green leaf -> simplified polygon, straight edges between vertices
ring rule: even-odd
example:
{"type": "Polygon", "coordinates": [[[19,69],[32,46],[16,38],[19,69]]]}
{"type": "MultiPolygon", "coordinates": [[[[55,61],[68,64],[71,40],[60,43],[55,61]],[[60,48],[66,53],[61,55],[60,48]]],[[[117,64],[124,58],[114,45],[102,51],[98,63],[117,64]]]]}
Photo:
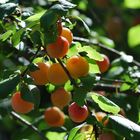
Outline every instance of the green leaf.
{"type": "Polygon", "coordinates": [[[55,132],[47,132],[47,134],[46,135],[49,140],[63,140],[65,135],[67,134],[65,132],[61,133],[55,132]]]}
{"type": "Polygon", "coordinates": [[[135,9],[139,9],[140,7],[140,0],[125,0],[124,3],[125,7],[135,9]]]}
{"type": "Polygon", "coordinates": [[[81,82],[81,83],[83,87],[86,91],[91,91],[92,87],[93,89],[93,85],[95,82],[95,75],[90,74],[86,76],[80,78],[81,82]]]}
{"type": "Polygon", "coordinates": [[[75,137],[77,133],[84,124],[77,126],[72,129],[69,133],[68,140],[73,140],[74,136],[75,137]]]}
{"type": "Polygon", "coordinates": [[[92,92],[91,93],[91,97],[94,102],[98,104],[101,109],[107,112],[111,113],[116,114],[120,111],[120,107],[105,97],[96,93],[92,92]]]}
{"type": "Polygon", "coordinates": [[[0,6],[0,20],[2,20],[5,16],[9,16],[10,15],[16,10],[17,6],[17,4],[13,3],[6,3],[1,5],[0,6]]]}
{"type": "Polygon", "coordinates": [[[96,64],[89,63],[89,73],[95,73],[93,74],[100,73],[100,71],[98,65],[96,64]]]}
{"type": "Polygon", "coordinates": [[[132,86],[126,83],[123,83],[120,88],[120,91],[125,91],[130,89],[131,87],[132,86]]]}
{"type": "Polygon", "coordinates": [[[78,48],[78,52],[86,52],[88,57],[97,61],[102,61],[103,59],[102,55],[96,51],[96,50],[89,46],[85,46],[78,48]]]}
{"type": "Polygon", "coordinates": [[[0,82],[0,98],[2,98],[7,97],[12,91],[13,93],[13,91],[16,87],[20,81],[20,75],[13,75],[15,76],[10,76],[9,78],[4,80],[0,82]]]}
{"type": "Polygon", "coordinates": [[[24,100],[31,102],[35,104],[35,107],[38,107],[40,102],[40,93],[38,88],[34,85],[27,85],[26,83],[22,83],[20,86],[21,95],[24,100]]]}
{"type": "Polygon", "coordinates": [[[86,134],[84,133],[78,133],[74,138],[73,140],[85,140],[86,134]]]}
{"type": "Polygon", "coordinates": [[[140,32],[140,25],[136,25],[138,26],[131,27],[128,32],[128,43],[130,47],[133,47],[131,48],[138,46],[136,45],[140,45],[140,38],[139,40],[140,32]]]}
{"type": "Polygon", "coordinates": [[[114,42],[110,39],[106,37],[100,36],[99,37],[99,41],[107,46],[111,48],[114,48],[115,46],[114,42]]]}
{"type": "MultiPolygon", "coordinates": [[[[72,44],[68,51],[67,56],[72,57],[72,56],[77,55],[78,52],[77,43],[73,45],[74,44],[72,44]]],[[[78,44],[79,44],[79,43],[78,42],[78,44]]]]}
{"type": "Polygon", "coordinates": [[[37,31],[32,32],[30,35],[31,40],[35,47],[37,45],[41,46],[42,45],[41,34],[40,32],[36,30],[37,31]]]}
{"type": "Polygon", "coordinates": [[[13,31],[12,30],[8,30],[8,31],[1,35],[0,37],[0,41],[5,41],[6,40],[12,35],[13,31]]]}
{"type": "Polygon", "coordinates": [[[111,115],[109,117],[109,124],[111,124],[113,130],[117,131],[116,132],[124,137],[126,137],[126,139],[133,140],[139,140],[140,136],[140,126],[129,120],[128,119],[121,116],[117,116],[111,115]]]}
{"type": "Polygon", "coordinates": [[[14,47],[18,45],[20,43],[21,39],[22,36],[25,31],[25,28],[21,28],[20,30],[15,33],[12,37],[12,43],[14,47]]]}
{"type": "Polygon", "coordinates": [[[84,21],[83,19],[78,16],[74,16],[72,17],[82,22],[83,24],[83,25],[88,33],[90,33],[90,30],[88,26],[84,21]]]}
{"type": "Polygon", "coordinates": [[[24,21],[28,23],[28,22],[31,23],[29,22],[34,22],[39,21],[40,17],[47,11],[44,11],[46,10],[42,11],[31,16],[24,21]]]}
{"type": "Polygon", "coordinates": [[[75,102],[80,106],[84,105],[85,104],[85,100],[87,95],[87,90],[83,87],[85,86],[81,86],[79,87],[74,89],[73,98],[74,103],[75,102]]]}

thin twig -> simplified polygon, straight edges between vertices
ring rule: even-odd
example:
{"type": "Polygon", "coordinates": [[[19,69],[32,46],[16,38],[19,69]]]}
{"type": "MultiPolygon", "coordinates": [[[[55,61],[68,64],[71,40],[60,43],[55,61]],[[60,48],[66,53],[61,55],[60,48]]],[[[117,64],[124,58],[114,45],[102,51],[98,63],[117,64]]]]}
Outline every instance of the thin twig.
{"type": "Polygon", "coordinates": [[[39,135],[42,140],[49,140],[42,134],[44,133],[42,133],[33,125],[24,119],[19,116],[16,112],[13,111],[10,113],[13,117],[14,118],[22,123],[30,128],[36,133],[39,135]]]}
{"type": "Polygon", "coordinates": [[[120,91],[120,86],[118,85],[107,84],[101,83],[97,83],[93,85],[93,91],[103,91],[101,90],[108,92],[116,92],[116,89],[118,89],[118,92],[123,93],[127,94],[125,95],[136,96],[140,96],[140,92],[138,92],[140,91],[136,92],[130,89],[125,91],[120,91]]]}
{"type": "Polygon", "coordinates": [[[74,86],[77,87],[78,86],[75,81],[72,77],[69,72],[64,65],[60,59],[58,58],[57,60],[60,64],[66,73],[69,78],[69,79],[74,86]]]}
{"type": "MultiPolygon", "coordinates": [[[[83,42],[97,46],[98,46],[104,49],[114,53],[115,54],[119,56],[122,56],[122,54],[118,51],[112,48],[107,47],[107,46],[100,43],[98,43],[88,39],[79,37],[74,37],[75,42],[76,41],[80,41],[83,42]]],[[[138,61],[134,60],[133,59],[132,63],[138,66],[139,67],[140,67],[140,63],[138,61]]]]}

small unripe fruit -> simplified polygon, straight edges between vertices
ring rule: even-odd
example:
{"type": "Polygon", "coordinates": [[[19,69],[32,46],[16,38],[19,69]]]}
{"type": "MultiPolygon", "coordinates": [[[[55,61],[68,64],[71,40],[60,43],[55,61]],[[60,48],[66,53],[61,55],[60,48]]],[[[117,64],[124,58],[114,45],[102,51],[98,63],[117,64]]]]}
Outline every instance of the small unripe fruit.
{"type": "Polygon", "coordinates": [[[65,37],[68,41],[69,43],[70,46],[73,40],[73,35],[70,29],[69,29],[65,27],[62,28],[61,36],[65,37]]]}
{"type": "Polygon", "coordinates": [[[44,85],[48,83],[48,70],[50,66],[48,63],[38,62],[40,63],[37,63],[39,69],[29,73],[29,75],[33,78],[36,85],[44,85]]]}
{"type": "Polygon", "coordinates": [[[59,127],[64,125],[65,120],[65,116],[63,112],[57,107],[50,107],[46,109],[44,115],[46,123],[50,126],[55,127],[59,127]]]}
{"type": "Polygon", "coordinates": [[[11,105],[12,107],[15,112],[24,114],[28,113],[34,109],[34,104],[30,102],[26,101],[21,98],[21,93],[19,92],[15,92],[17,93],[14,93],[11,99],[11,105]]]}
{"type": "Polygon", "coordinates": [[[65,38],[61,36],[59,36],[56,41],[56,42],[49,44],[46,48],[48,55],[53,58],[60,58],[65,56],[68,51],[69,47],[69,43],[66,38],[65,38]]]}
{"type": "Polygon", "coordinates": [[[86,76],[88,74],[89,70],[89,65],[87,61],[84,57],[78,56],[72,56],[72,57],[68,59],[66,63],[66,67],[70,73],[73,78],[78,78],[84,76],[86,76]]]}
{"type": "Polygon", "coordinates": [[[68,77],[66,73],[62,67],[59,63],[55,63],[53,64],[52,64],[48,71],[48,79],[50,83],[57,85],[61,85],[67,82],[69,78],[68,77]]]}
{"type": "Polygon", "coordinates": [[[84,121],[85,121],[88,116],[89,112],[88,114],[88,109],[86,105],[80,107],[77,103],[74,102],[69,106],[68,110],[69,116],[73,122],[80,123],[84,121]]]}
{"type": "Polygon", "coordinates": [[[97,64],[99,68],[101,73],[102,73],[106,72],[109,68],[110,64],[110,60],[109,59],[106,55],[102,55],[103,57],[103,61],[96,61],[97,64]]]}

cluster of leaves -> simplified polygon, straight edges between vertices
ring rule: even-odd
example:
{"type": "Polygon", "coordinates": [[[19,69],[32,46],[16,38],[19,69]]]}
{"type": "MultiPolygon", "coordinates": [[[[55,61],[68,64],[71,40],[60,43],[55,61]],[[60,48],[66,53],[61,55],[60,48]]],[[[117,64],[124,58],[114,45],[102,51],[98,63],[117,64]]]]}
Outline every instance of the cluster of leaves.
{"type": "MultiPolygon", "coordinates": [[[[105,52],[97,47],[97,42],[100,42],[110,47],[115,47],[115,44],[121,44],[121,42],[114,42],[103,35],[98,35],[103,31],[97,25],[95,30],[91,28],[90,35],[88,26],[91,20],[87,15],[88,8],[92,8],[90,3],[88,4],[83,0],[77,0],[77,11],[75,7],[76,5],[64,0],[51,2],[50,0],[46,11],[41,6],[33,8],[38,10],[34,11],[28,11],[26,6],[21,11],[21,7],[17,4],[6,1],[0,4],[0,79],[0,110],[1,108],[0,114],[2,118],[0,122],[2,129],[0,133],[10,133],[11,139],[16,140],[25,138],[30,139],[41,139],[38,135],[34,134],[30,128],[26,126],[21,126],[16,124],[15,120],[11,119],[9,113],[11,112],[10,99],[12,93],[18,89],[21,89],[22,96],[25,100],[33,102],[36,106],[36,110],[26,115],[19,116],[37,126],[38,130],[42,132],[49,140],[58,138],[61,139],[66,135],[68,140],[85,140],[85,135],[79,131],[84,124],[78,126],[75,124],[67,117],[65,125],[63,128],[52,128],[46,125],[42,117],[42,110],[51,104],[49,92],[54,89],[53,85],[39,86],[34,85],[32,79],[26,75],[27,69],[37,69],[31,62],[35,62],[49,59],[43,51],[38,51],[41,47],[45,47],[49,43],[55,41],[58,34],[56,24],[57,21],[61,18],[64,25],[72,29],[74,27],[74,33],[82,35],[94,40],[95,44],[90,44],[83,45],[82,42],[73,42],[68,52],[67,56],[70,57],[78,53],[86,58],[90,65],[90,73],[88,76],[80,78],[78,82],[81,81],[80,87],[73,87],[70,82],[66,83],[65,86],[69,91],[73,90],[73,100],[82,106],[86,102],[91,112],[101,110],[110,114],[115,114],[113,115],[109,115],[109,125],[107,128],[97,121],[92,113],[87,120],[87,123],[99,127],[104,130],[109,130],[114,132],[118,140],[124,137],[129,140],[138,140],[140,136],[140,130],[139,126],[135,124],[139,121],[139,117],[140,101],[132,92],[131,95],[123,94],[123,92],[128,91],[138,92],[140,89],[139,85],[140,77],[140,72],[139,67],[132,65],[133,57],[125,54],[126,53],[121,53],[120,57],[114,60],[114,56],[113,56],[108,52],[109,56],[113,60],[109,72],[102,75],[105,78],[113,79],[114,81],[107,81],[102,79],[99,69],[96,63],[97,60],[102,60],[102,55],[97,51],[105,52]],[[117,87],[115,91],[111,92],[107,91],[106,97],[98,94],[91,90],[99,83],[102,90],[102,84],[112,84],[116,79],[121,79],[123,84],[119,85],[120,90],[118,94],[117,87]],[[123,108],[128,119],[120,117],[116,114],[120,111],[120,107],[123,108]],[[83,15],[78,12],[77,16],[73,15],[78,11],[82,11],[83,15]],[[13,129],[20,127],[20,128],[16,133],[13,129]],[[37,11],[40,11],[34,14],[32,13],[37,11]],[[134,121],[135,123],[131,122],[130,120],[134,121]],[[82,20],[86,20],[86,23],[82,20]],[[82,26],[80,29],[81,24],[82,22],[82,26]]],[[[139,46],[139,40],[134,41],[132,38],[138,36],[138,29],[133,29],[134,27],[128,31],[129,46],[139,46]]],[[[96,10],[98,10],[95,3],[96,10]]]]}

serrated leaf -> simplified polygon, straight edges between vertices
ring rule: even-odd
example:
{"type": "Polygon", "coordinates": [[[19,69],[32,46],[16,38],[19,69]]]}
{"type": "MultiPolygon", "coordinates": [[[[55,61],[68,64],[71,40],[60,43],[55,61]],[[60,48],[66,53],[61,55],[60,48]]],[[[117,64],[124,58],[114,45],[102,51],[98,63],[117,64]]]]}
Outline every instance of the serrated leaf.
{"type": "Polygon", "coordinates": [[[111,113],[116,114],[120,111],[120,107],[110,100],[105,97],[94,92],[90,92],[92,93],[91,96],[92,100],[99,105],[100,108],[105,111],[111,113]]]}
{"type": "Polygon", "coordinates": [[[140,126],[133,122],[129,120],[128,119],[121,116],[110,115],[109,118],[109,124],[111,124],[113,130],[114,130],[119,134],[125,137],[130,140],[139,140],[140,136],[140,126]]]}
{"type": "Polygon", "coordinates": [[[103,56],[94,49],[92,47],[88,46],[85,46],[78,48],[78,52],[86,52],[88,57],[97,61],[102,61],[103,60],[103,56]]]}
{"type": "Polygon", "coordinates": [[[0,20],[1,20],[6,16],[8,16],[12,14],[15,10],[17,6],[17,4],[13,3],[6,3],[1,5],[0,6],[0,20]]]}
{"type": "Polygon", "coordinates": [[[77,126],[72,129],[69,133],[68,140],[73,140],[73,139],[77,133],[84,124],[77,126]]]}
{"type": "Polygon", "coordinates": [[[4,80],[0,82],[0,98],[3,98],[8,96],[16,87],[20,81],[20,75],[13,75],[15,76],[10,76],[9,78],[4,80]]]}
{"type": "Polygon", "coordinates": [[[12,30],[8,30],[8,31],[1,35],[0,37],[0,41],[5,41],[6,40],[12,35],[13,31],[12,30]]]}

